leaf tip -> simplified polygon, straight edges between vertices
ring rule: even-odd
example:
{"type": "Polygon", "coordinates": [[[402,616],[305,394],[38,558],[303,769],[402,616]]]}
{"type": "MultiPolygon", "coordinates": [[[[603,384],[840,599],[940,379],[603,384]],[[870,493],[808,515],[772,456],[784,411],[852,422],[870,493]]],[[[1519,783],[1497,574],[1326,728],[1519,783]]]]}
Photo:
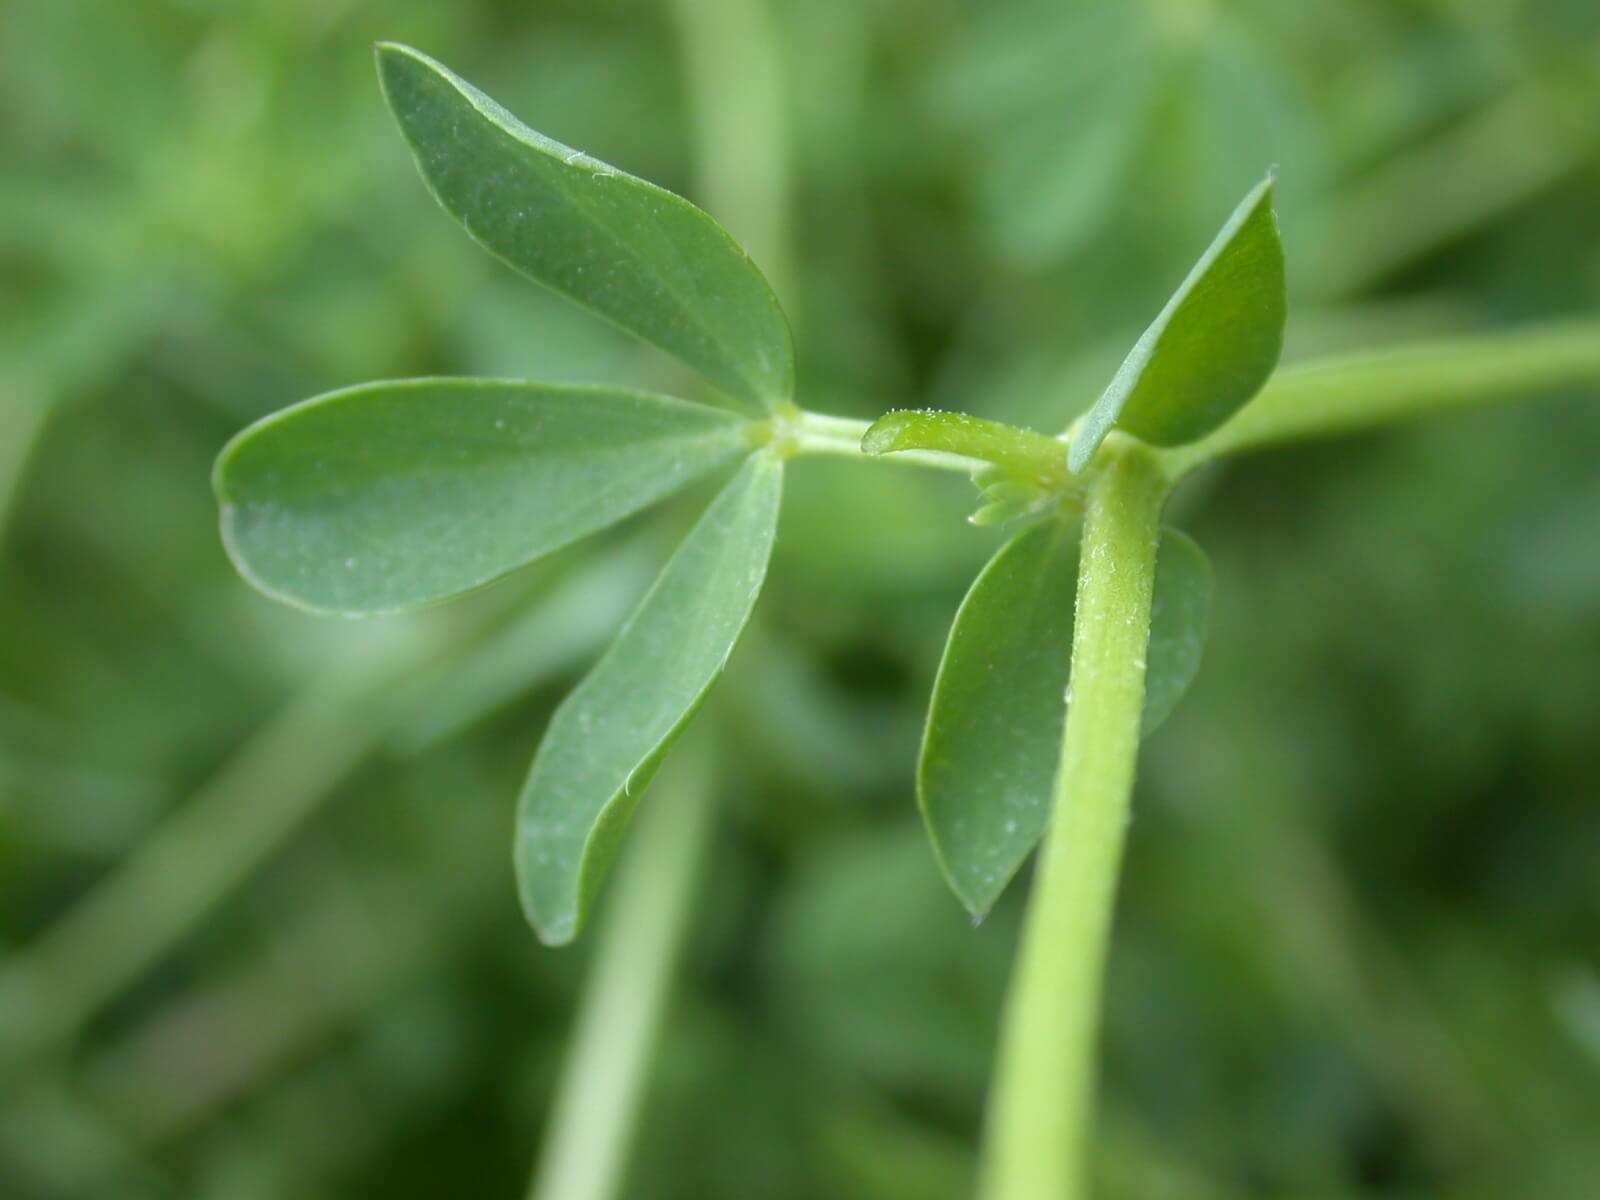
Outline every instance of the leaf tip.
{"type": "Polygon", "coordinates": [[[973,880],[959,869],[950,852],[946,830],[935,817],[929,803],[927,787],[920,770],[917,785],[918,801],[933,857],[941,878],[976,927],[988,916],[1004,885],[999,890],[974,887],[973,880]]]}
{"type": "Polygon", "coordinates": [[[992,911],[997,896],[977,896],[957,890],[956,894],[959,901],[969,917],[974,928],[978,927],[985,921],[992,911]]]}
{"type": "Polygon", "coordinates": [[[372,43],[375,55],[380,59],[400,57],[419,58],[423,57],[419,51],[406,44],[390,40],[378,39],[372,43]]]}
{"type": "Polygon", "coordinates": [[[404,44],[383,40],[376,40],[372,43],[374,56],[381,80],[391,65],[403,58],[414,57],[417,52],[404,44]]]}
{"type": "Polygon", "coordinates": [[[520,904],[525,920],[539,942],[544,946],[557,948],[568,945],[576,940],[583,922],[580,899],[572,896],[571,902],[557,900],[553,905],[547,890],[538,887],[535,875],[537,863],[532,851],[525,845],[520,831],[513,856],[513,864],[520,904]]]}
{"type": "Polygon", "coordinates": [[[530,916],[530,922],[539,941],[547,947],[558,948],[572,944],[576,940],[579,930],[578,922],[575,917],[568,915],[555,920],[542,922],[535,917],[530,916]]]}
{"type": "Polygon", "coordinates": [[[872,424],[864,434],[860,443],[862,452],[871,456],[877,456],[904,448],[900,440],[912,415],[902,409],[885,414],[872,424]]]}

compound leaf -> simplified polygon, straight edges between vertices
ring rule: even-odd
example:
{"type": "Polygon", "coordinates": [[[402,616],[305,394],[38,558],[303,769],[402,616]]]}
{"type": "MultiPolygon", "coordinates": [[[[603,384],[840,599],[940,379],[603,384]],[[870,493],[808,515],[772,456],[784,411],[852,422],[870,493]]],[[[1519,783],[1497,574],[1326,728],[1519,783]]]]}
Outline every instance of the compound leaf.
{"type": "Polygon", "coordinates": [[[773,409],[789,399],[793,389],[793,347],[787,322],[765,278],[729,234],[707,214],[676,195],[544,137],[433,59],[409,47],[387,43],[377,46],[378,68],[385,95],[432,193],[477,242],[507,264],[676,356],[738,402],[758,410],[773,409]]]}
{"type": "MultiPolygon", "coordinates": [[[[1067,713],[1079,555],[1079,531],[1065,521],[1051,518],[1025,530],[1009,541],[981,572],[957,613],[936,681],[923,741],[917,779],[919,803],[939,864],[955,894],[975,917],[986,914],[1039,840],[1047,824],[1067,713]]],[[[1163,530],[1158,556],[1147,676],[1146,734],[1169,715],[1198,669],[1209,605],[1210,571],[1199,548],[1177,531],[1163,530]]]]}
{"type": "Polygon", "coordinates": [[[419,379],[363,385],[313,398],[261,420],[236,436],[219,455],[214,476],[225,544],[238,569],[255,586],[281,600],[316,611],[356,615],[393,611],[436,601],[472,589],[637,511],[749,449],[745,421],[722,410],[664,396],[601,388],[469,379],[419,379]]]}
{"type": "Polygon", "coordinates": [[[1194,441],[1220,426],[1259,391],[1274,370],[1281,351],[1286,313],[1284,258],[1272,204],[1273,179],[1269,176],[1248,193],[1159,315],[1144,332],[1076,432],[1068,456],[1072,471],[1082,471],[1113,426],[1156,445],[1171,446],[1194,441]]]}
{"type": "Polygon", "coordinates": [[[519,802],[514,857],[523,909],[541,940],[560,945],[575,938],[640,796],[666,753],[721,672],[750,614],[764,579],[778,519],[782,468],[768,453],[757,452],[712,503],[603,656],[557,710],[533,762],[519,802]]]}

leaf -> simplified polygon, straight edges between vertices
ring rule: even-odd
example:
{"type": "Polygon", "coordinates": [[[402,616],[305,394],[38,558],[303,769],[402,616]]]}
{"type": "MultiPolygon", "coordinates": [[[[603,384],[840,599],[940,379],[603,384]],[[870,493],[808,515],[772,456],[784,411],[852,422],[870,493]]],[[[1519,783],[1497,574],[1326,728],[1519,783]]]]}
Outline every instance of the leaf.
{"type": "Polygon", "coordinates": [[[1142,734],[1148,737],[1171,715],[1198,673],[1209,626],[1214,580],[1209,560],[1202,549],[1187,535],[1170,527],[1162,529],[1156,568],[1146,674],[1142,734]]]}
{"type": "Polygon", "coordinates": [[[737,243],[710,216],[676,195],[551,140],[524,125],[503,107],[426,55],[404,46],[382,42],[377,48],[378,68],[386,99],[415,155],[421,173],[439,203],[486,249],[518,271],[582,304],[693,367],[729,396],[758,410],[778,408],[793,392],[793,347],[786,320],[766,280],[737,243]]]}
{"type": "Polygon", "coordinates": [[[640,797],[661,760],[721,672],[751,612],[763,582],[778,520],[782,467],[769,454],[755,453],[712,503],[601,659],[558,709],[533,762],[519,802],[514,855],[523,910],[543,942],[562,945],[575,937],[640,797]]]}
{"type": "Polygon", "coordinates": [[[1005,544],[979,575],[957,613],[935,683],[918,768],[919,803],[942,871],[962,903],[976,916],[987,912],[1038,840],[1046,824],[1066,710],[1079,556],[1079,530],[1063,521],[1051,519],[1029,527],[1005,544]]]}
{"type": "MultiPolygon", "coordinates": [[[[919,802],[939,864],[956,895],[975,917],[986,914],[1039,840],[1047,824],[1066,719],[1079,559],[1079,530],[1073,525],[1053,518],[1030,527],[1009,541],[981,572],[957,613],[935,684],[917,775],[919,802]]],[[[1211,575],[1203,555],[1188,537],[1164,529],[1158,553],[1147,681],[1146,734],[1169,715],[1197,671],[1209,607],[1211,575]]]]}
{"type": "Polygon", "coordinates": [[[363,385],[310,399],[256,423],[236,436],[218,456],[213,482],[221,504],[223,541],[240,572],[263,592],[306,609],[351,615],[387,612],[437,601],[487,582],[637,511],[748,449],[747,423],[731,413],[669,397],[600,388],[461,379],[420,379],[363,385]]]}
{"type": "Polygon", "coordinates": [[[1113,426],[1156,445],[1173,446],[1196,440],[1220,426],[1259,391],[1274,370],[1281,351],[1286,313],[1284,259],[1272,205],[1273,177],[1267,177],[1246,196],[1159,315],[1139,339],[1072,439],[1068,465],[1080,473],[1113,426]]]}
{"type": "Polygon", "coordinates": [[[1060,439],[962,413],[936,410],[894,410],[883,415],[868,428],[861,441],[862,453],[873,456],[909,450],[931,450],[966,456],[1002,468],[1015,476],[1052,488],[1068,482],[1064,468],[1066,447],[1060,439]]]}

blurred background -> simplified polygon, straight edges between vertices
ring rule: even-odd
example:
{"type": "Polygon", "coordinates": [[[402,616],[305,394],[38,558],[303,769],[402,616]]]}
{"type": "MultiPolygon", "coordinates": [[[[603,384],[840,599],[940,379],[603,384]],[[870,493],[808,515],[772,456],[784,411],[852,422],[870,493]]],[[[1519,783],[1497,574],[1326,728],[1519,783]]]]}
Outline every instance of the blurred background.
{"type": "MultiPolygon", "coordinates": [[[[370,379],[440,372],[688,386],[673,365],[491,262],[430,201],[379,99],[369,43],[402,39],[440,57],[545,133],[690,196],[725,222],[768,270],[796,325],[804,404],[853,417],[930,404],[1057,430],[1088,402],[1242,193],[1275,163],[1292,286],[1289,361],[1438,334],[1600,316],[1600,9],[1590,0],[544,0],[9,0],[0,7],[0,1197],[516,1197],[547,1115],[594,938],[559,952],[538,946],[518,915],[508,854],[513,800],[543,725],[697,510],[692,496],[555,557],[463,603],[401,619],[322,621],[271,604],[236,579],[217,539],[209,462],[244,423],[304,396],[370,379]]],[[[1217,565],[1218,607],[1199,684],[1145,752],[1110,974],[1096,1193],[1109,1198],[1593,1198],[1600,1190],[1600,401],[1594,389],[1241,460],[1183,494],[1177,512],[1217,565]]],[[[910,791],[923,707],[954,606],[1001,533],[964,524],[975,495],[958,479],[808,460],[793,469],[777,558],[759,616],[703,720],[717,807],[625,1184],[628,1197],[950,1200],[967,1195],[997,1014],[1026,880],[976,929],[938,879],[910,791]]]]}

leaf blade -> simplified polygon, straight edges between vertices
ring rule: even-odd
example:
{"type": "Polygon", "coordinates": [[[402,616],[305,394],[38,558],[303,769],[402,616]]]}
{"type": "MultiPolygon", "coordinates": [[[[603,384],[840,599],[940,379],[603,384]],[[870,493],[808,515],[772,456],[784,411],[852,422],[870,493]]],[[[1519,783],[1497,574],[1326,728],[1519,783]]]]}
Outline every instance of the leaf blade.
{"type": "Polygon", "coordinates": [[[266,594],[311,611],[349,615],[394,612],[469,591],[647,506],[748,449],[746,423],[732,413],[674,398],[614,389],[475,379],[417,379],[360,385],[309,399],[257,422],[233,438],[218,456],[214,476],[225,546],[243,576],[266,594]]]}
{"type": "Polygon", "coordinates": [[[981,571],[957,612],[935,683],[919,761],[917,781],[919,805],[942,872],[959,899],[975,917],[987,913],[1035,845],[1046,826],[1057,752],[1065,722],[1078,568],[1078,532],[1064,521],[1051,519],[1027,528],[1007,542],[981,571]]]}
{"type": "Polygon", "coordinates": [[[656,767],[715,682],[749,618],[764,578],[776,529],[782,482],[782,465],[763,451],[751,457],[707,509],[604,655],[558,709],[534,759],[518,805],[515,862],[523,911],[546,944],[564,944],[577,934],[630,816],[656,767]]]}
{"type": "Polygon", "coordinates": [[[1281,352],[1287,312],[1283,252],[1272,207],[1273,177],[1269,175],[1246,195],[1158,316],[1145,330],[1075,434],[1068,456],[1072,471],[1082,472],[1109,431],[1117,427],[1155,445],[1172,446],[1194,441],[1220,426],[1259,391],[1274,370],[1281,352]]]}
{"type": "Polygon", "coordinates": [[[1160,727],[1176,708],[1199,671],[1208,630],[1215,579],[1207,556],[1195,541],[1179,530],[1164,526],[1158,548],[1141,735],[1147,737],[1160,727]]]}
{"type": "Polygon", "coordinates": [[[934,450],[986,462],[1046,487],[1058,487],[1068,482],[1065,470],[1066,446],[1060,439],[963,413],[926,409],[922,410],[893,410],[878,418],[862,436],[861,449],[865,455],[876,456],[908,450],[934,450]]]}
{"type": "Polygon", "coordinates": [[[676,356],[742,405],[756,411],[776,410],[793,393],[793,346],[787,322],[766,280],[742,249],[710,216],[680,197],[543,136],[432,58],[406,46],[380,42],[375,53],[385,97],[435,198],[480,245],[515,269],[676,356]]]}
{"type": "MultiPolygon", "coordinates": [[[[1039,841],[1050,818],[1050,804],[1070,702],[1068,697],[1079,559],[1078,530],[1054,518],[1025,529],[1004,545],[979,575],[957,613],[936,680],[918,766],[918,802],[942,873],[969,913],[980,918],[988,912],[1039,841]]],[[[1142,734],[1148,735],[1170,715],[1198,671],[1210,601],[1210,569],[1197,545],[1176,530],[1163,529],[1158,553],[1142,734]]]]}

